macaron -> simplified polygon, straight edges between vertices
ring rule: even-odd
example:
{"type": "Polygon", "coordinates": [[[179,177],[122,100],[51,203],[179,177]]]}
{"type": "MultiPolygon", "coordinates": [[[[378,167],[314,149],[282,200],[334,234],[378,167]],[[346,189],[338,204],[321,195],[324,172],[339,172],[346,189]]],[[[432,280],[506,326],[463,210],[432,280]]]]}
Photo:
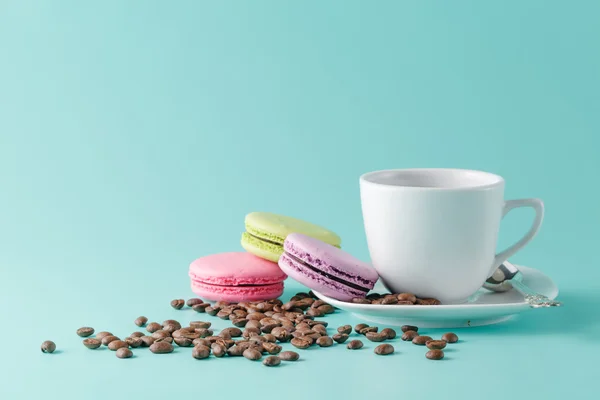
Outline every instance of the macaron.
{"type": "Polygon", "coordinates": [[[340,247],[341,243],[341,238],[335,233],[323,227],[305,221],[290,217],[266,212],[254,212],[247,215],[245,219],[245,224],[246,232],[243,233],[241,243],[245,250],[259,257],[275,262],[277,262],[283,252],[283,244],[287,236],[292,233],[300,233],[317,239],[336,247],[340,247]]]}
{"type": "Polygon", "coordinates": [[[354,257],[345,251],[316,239],[302,234],[294,233],[288,235],[283,245],[284,251],[279,261],[280,268],[290,277],[311,289],[332,298],[347,302],[356,297],[365,297],[368,292],[372,290],[379,277],[377,273],[372,266],[354,257]]]}
{"type": "Polygon", "coordinates": [[[282,295],[284,287],[283,282],[287,277],[277,264],[255,256],[246,252],[232,252],[210,255],[196,259],[189,265],[189,273],[192,291],[200,297],[214,301],[240,302],[245,301],[256,301],[274,299],[282,295]]]}

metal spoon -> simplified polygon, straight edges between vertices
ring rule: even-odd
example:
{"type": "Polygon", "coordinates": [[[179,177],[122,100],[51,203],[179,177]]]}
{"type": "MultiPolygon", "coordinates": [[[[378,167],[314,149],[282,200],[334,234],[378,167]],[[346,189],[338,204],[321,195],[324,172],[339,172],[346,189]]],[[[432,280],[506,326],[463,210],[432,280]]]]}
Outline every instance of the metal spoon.
{"type": "Polygon", "coordinates": [[[523,283],[523,275],[516,266],[506,261],[497,269],[494,273],[483,285],[484,288],[497,292],[504,292],[513,288],[524,295],[525,300],[534,308],[543,307],[550,307],[561,306],[563,303],[552,300],[545,296],[535,292],[523,283]]]}

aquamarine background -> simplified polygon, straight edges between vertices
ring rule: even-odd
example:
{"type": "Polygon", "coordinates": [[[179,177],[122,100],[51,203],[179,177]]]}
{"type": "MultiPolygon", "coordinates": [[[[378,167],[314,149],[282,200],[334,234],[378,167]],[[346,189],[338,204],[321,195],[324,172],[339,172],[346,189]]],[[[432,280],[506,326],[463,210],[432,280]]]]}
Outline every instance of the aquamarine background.
{"type": "MultiPolygon", "coordinates": [[[[192,397],[297,398],[412,398],[416,399],[597,398],[600,315],[598,248],[600,145],[600,3],[596,1],[171,1],[52,1],[0,0],[0,305],[1,315],[0,399],[142,399],[192,397]],[[539,236],[511,261],[543,270],[558,283],[565,308],[533,311],[502,325],[457,331],[462,339],[441,363],[425,360],[423,348],[399,342],[392,357],[375,357],[372,343],[357,353],[338,348],[302,351],[303,361],[271,370],[243,359],[194,361],[186,348],[164,357],[137,350],[135,359],[119,360],[107,350],[85,350],[74,332],[84,324],[125,336],[137,329],[132,322],[140,313],[160,322],[166,318],[199,319],[192,311],[175,311],[168,306],[171,299],[191,297],[186,269],[193,258],[216,252],[238,250],[245,213],[260,210],[284,213],[325,225],[342,235],[344,248],[368,261],[359,203],[358,176],[370,170],[405,167],[452,167],[482,169],[503,175],[507,179],[506,198],[541,197],[546,203],[546,218],[539,236]],[[54,339],[61,353],[47,356],[39,352],[40,342],[54,339]]],[[[515,211],[503,224],[499,247],[513,243],[527,226],[532,215],[515,211]]],[[[341,313],[329,319],[331,326],[360,322],[341,313]]],[[[289,281],[286,298],[301,289],[289,281]]]]}

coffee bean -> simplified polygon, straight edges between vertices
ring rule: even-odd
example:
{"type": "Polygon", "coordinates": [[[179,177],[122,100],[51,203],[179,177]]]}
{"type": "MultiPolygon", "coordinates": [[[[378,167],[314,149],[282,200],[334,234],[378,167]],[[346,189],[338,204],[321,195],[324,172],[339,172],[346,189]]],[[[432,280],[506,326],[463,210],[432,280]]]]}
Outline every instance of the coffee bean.
{"type": "Polygon", "coordinates": [[[265,314],[260,312],[253,312],[248,314],[247,313],[246,319],[250,321],[251,320],[257,320],[259,321],[265,318],[267,318],[265,314]]]}
{"type": "Polygon", "coordinates": [[[112,333],[105,331],[100,331],[102,332],[98,332],[95,336],[96,339],[101,340],[105,337],[108,336],[113,336],[112,333]]]}
{"type": "Polygon", "coordinates": [[[149,336],[144,336],[140,338],[142,340],[142,344],[141,347],[150,347],[155,341],[155,339],[153,337],[149,336]]]}
{"type": "Polygon", "coordinates": [[[197,338],[192,341],[193,346],[202,345],[209,347],[211,346],[211,342],[210,341],[205,339],[206,338],[197,338]]]}
{"type": "Polygon", "coordinates": [[[349,335],[345,333],[337,333],[332,336],[332,339],[338,343],[344,343],[349,337],[349,335]]]}
{"type": "Polygon", "coordinates": [[[242,352],[248,348],[253,347],[257,348],[255,347],[259,346],[255,343],[249,341],[243,340],[239,341],[237,341],[233,347],[236,347],[240,349],[240,356],[242,352]]]}
{"type": "Polygon", "coordinates": [[[210,348],[211,348],[212,352],[215,357],[222,357],[226,354],[227,350],[228,349],[224,346],[218,343],[213,343],[210,348]]]}
{"type": "Polygon", "coordinates": [[[88,338],[84,340],[83,341],[84,346],[88,348],[89,349],[96,349],[100,347],[101,345],[101,341],[97,339],[93,338],[88,338]]]}
{"type": "Polygon", "coordinates": [[[386,336],[389,340],[396,338],[397,334],[396,331],[390,328],[385,328],[379,333],[386,336]]]}
{"type": "Polygon", "coordinates": [[[146,329],[148,332],[153,333],[158,330],[162,329],[162,325],[161,325],[156,322],[152,322],[148,324],[147,323],[146,329]]]}
{"type": "Polygon", "coordinates": [[[214,343],[210,343],[212,344],[216,343],[221,345],[225,347],[226,348],[228,348],[234,345],[235,343],[236,342],[232,339],[226,339],[220,338],[222,339],[217,339],[214,343]]]}
{"type": "Polygon", "coordinates": [[[319,338],[323,336],[317,332],[311,330],[309,331],[303,331],[304,337],[309,337],[313,339],[313,341],[315,341],[319,339],[319,338]]]}
{"type": "Polygon", "coordinates": [[[229,306],[230,304],[229,302],[220,300],[221,301],[217,301],[214,305],[216,307],[223,308],[229,306]]]}
{"type": "Polygon", "coordinates": [[[399,301],[407,301],[411,303],[412,304],[414,304],[416,301],[417,300],[415,295],[410,293],[401,293],[397,295],[398,302],[399,301]]]}
{"type": "Polygon", "coordinates": [[[88,327],[82,327],[77,330],[77,335],[81,337],[86,337],[91,336],[94,332],[94,328],[88,327]]]}
{"type": "Polygon", "coordinates": [[[125,342],[131,347],[133,348],[137,348],[141,346],[142,344],[143,343],[141,338],[139,337],[127,337],[129,338],[125,338],[125,342]]]}
{"type": "Polygon", "coordinates": [[[113,340],[115,341],[111,341],[108,345],[108,348],[113,351],[115,351],[121,348],[127,347],[128,348],[129,347],[128,343],[122,340],[113,340]]]}
{"type": "Polygon", "coordinates": [[[378,299],[382,297],[381,294],[374,292],[373,293],[369,293],[366,297],[367,299],[372,300],[378,299]]]}
{"type": "Polygon", "coordinates": [[[195,305],[199,304],[203,304],[204,302],[202,299],[198,298],[190,298],[192,299],[188,299],[186,303],[188,307],[192,307],[195,305]]]}
{"type": "Polygon", "coordinates": [[[380,344],[382,345],[378,345],[374,350],[375,354],[380,355],[388,355],[393,353],[394,352],[394,348],[392,345],[388,344],[380,344]]]}
{"type": "Polygon", "coordinates": [[[301,349],[306,349],[312,345],[312,339],[307,337],[296,337],[291,340],[291,344],[295,347],[301,349]]]}
{"type": "Polygon", "coordinates": [[[140,338],[146,335],[142,332],[136,331],[138,332],[133,332],[130,336],[130,337],[135,338],[140,338]]]}
{"type": "Polygon", "coordinates": [[[207,329],[211,327],[211,322],[197,321],[193,321],[189,323],[189,327],[194,329],[196,328],[207,329]]]}
{"type": "Polygon", "coordinates": [[[196,359],[205,359],[209,357],[210,355],[211,350],[208,346],[198,345],[193,348],[192,353],[192,357],[196,359]]]}
{"type": "Polygon", "coordinates": [[[271,318],[267,317],[260,320],[261,327],[270,326],[274,325],[274,327],[281,326],[280,322],[278,320],[271,318]]]}
{"type": "Polygon", "coordinates": [[[174,339],[174,341],[178,346],[183,347],[191,347],[193,344],[193,340],[189,338],[185,337],[178,337],[174,339]]]}
{"type": "Polygon", "coordinates": [[[417,332],[418,332],[418,327],[409,325],[403,325],[401,328],[402,332],[412,331],[417,332]]]}
{"type": "Polygon", "coordinates": [[[216,315],[218,318],[226,320],[227,319],[229,319],[229,314],[230,316],[231,312],[226,310],[220,310],[216,315]]]}
{"type": "Polygon", "coordinates": [[[227,354],[230,356],[242,356],[242,355],[245,350],[242,346],[236,345],[231,347],[227,350],[227,354]]]}
{"type": "Polygon", "coordinates": [[[248,338],[252,336],[258,336],[262,333],[261,332],[259,328],[251,327],[246,327],[242,334],[242,335],[244,338],[248,338]]]}
{"type": "Polygon", "coordinates": [[[231,334],[230,336],[229,332],[224,330],[225,331],[220,332],[218,335],[218,336],[223,338],[226,339],[231,339],[231,334]]]}
{"type": "Polygon", "coordinates": [[[218,340],[222,340],[223,338],[216,336],[208,336],[204,338],[209,341],[211,344],[217,342],[218,340]]]}
{"type": "Polygon", "coordinates": [[[217,314],[217,311],[215,311],[212,309],[209,303],[200,303],[192,306],[192,309],[197,312],[200,313],[208,313],[209,315],[215,315],[217,314]],[[210,312],[208,309],[210,308],[211,308],[210,312]],[[213,314],[213,310],[214,312],[214,314],[213,314]]]}
{"type": "Polygon", "coordinates": [[[249,321],[244,318],[235,318],[232,320],[232,324],[237,327],[245,327],[247,324],[248,322],[249,321]]]}
{"type": "Polygon", "coordinates": [[[262,356],[261,352],[254,348],[249,348],[245,350],[244,349],[243,356],[246,358],[253,361],[259,360],[263,357],[262,356]]]}
{"type": "Polygon", "coordinates": [[[321,306],[320,306],[316,309],[326,314],[331,314],[335,312],[335,308],[332,306],[328,304],[326,304],[321,306]]]}
{"type": "Polygon", "coordinates": [[[435,350],[431,350],[426,353],[426,358],[430,359],[431,360],[440,360],[444,358],[444,353],[443,351],[438,349],[433,349],[435,350]]]}
{"type": "Polygon", "coordinates": [[[280,365],[281,361],[281,360],[279,357],[275,356],[267,356],[263,362],[263,365],[267,366],[272,367],[280,365]]]}
{"type": "Polygon", "coordinates": [[[442,340],[447,342],[448,343],[456,343],[459,339],[457,335],[453,333],[446,333],[442,335],[442,340]]]}
{"type": "Polygon", "coordinates": [[[325,326],[321,325],[316,325],[312,326],[312,328],[313,332],[314,331],[322,336],[326,336],[327,334],[327,329],[325,326]]]}
{"type": "Polygon", "coordinates": [[[258,344],[261,343],[267,342],[267,338],[266,340],[263,336],[253,336],[248,339],[249,342],[258,344]]]}
{"type": "Polygon", "coordinates": [[[387,335],[383,334],[384,333],[371,332],[367,332],[365,336],[366,336],[367,339],[373,342],[381,342],[387,339],[387,335]]]}
{"type": "Polygon", "coordinates": [[[127,348],[123,347],[124,348],[119,348],[116,352],[116,357],[121,358],[119,359],[131,358],[133,354],[131,350],[127,348]]]}
{"type": "Polygon", "coordinates": [[[296,330],[299,331],[306,331],[311,330],[311,326],[306,322],[302,322],[296,325],[296,330]]]}
{"type": "Polygon", "coordinates": [[[248,321],[245,326],[246,329],[251,328],[255,328],[259,330],[260,330],[261,326],[259,320],[248,320],[248,321]]]}
{"type": "Polygon", "coordinates": [[[370,332],[373,333],[379,332],[378,331],[378,327],[368,327],[361,329],[359,333],[363,335],[365,335],[370,332]]]}
{"type": "Polygon", "coordinates": [[[347,348],[353,350],[359,349],[363,347],[363,342],[359,340],[352,340],[347,344],[347,348]]]}
{"type": "Polygon", "coordinates": [[[371,300],[364,298],[356,297],[352,299],[352,303],[359,304],[371,304],[371,300]]]}
{"type": "Polygon", "coordinates": [[[337,328],[337,332],[341,334],[348,334],[348,335],[352,332],[352,328],[351,325],[345,325],[337,328]]]}
{"type": "Polygon", "coordinates": [[[433,340],[426,342],[427,349],[428,348],[434,350],[440,350],[445,348],[446,346],[446,341],[442,340],[433,340]]]}
{"type": "Polygon", "coordinates": [[[278,340],[277,339],[274,335],[270,334],[264,334],[263,336],[266,341],[267,342],[274,343],[278,340]]]}
{"type": "MultiPolygon", "coordinates": [[[[215,307],[208,306],[204,308],[204,313],[205,311],[208,315],[215,316],[218,312],[220,310],[213,308],[215,307]]],[[[199,305],[197,305],[192,308],[196,311],[201,312],[201,311],[196,310],[195,307],[199,307],[199,305]]]]}
{"type": "Polygon", "coordinates": [[[104,346],[108,346],[109,343],[116,340],[120,340],[119,338],[113,335],[108,335],[110,336],[104,336],[101,341],[104,346]]]}
{"type": "Polygon", "coordinates": [[[381,305],[384,299],[382,296],[381,298],[375,299],[371,301],[371,304],[376,305],[381,305]]]}
{"type": "Polygon", "coordinates": [[[135,325],[139,327],[143,327],[147,322],[148,320],[149,319],[144,316],[139,316],[134,322],[135,325]]]}
{"type": "MultiPolygon", "coordinates": [[[[209,336],[209,329],[199,328],[195,329],[191,327],[186,328],[182,328],[175,331],[170,335],[174,338],[187,338],[193,340],[200,337],[205,336],[203,337],[209,336]]],[[[154,335],[159,331],[153,333],[153,337],[154,335]]]]}
{"type": "Polygon", "coordinates": [[[199,337],[203,337],[205,338],[213,335],[213,330],[209,329],[200,328],[196,328],[194,331],[197,336],[199,337]]]}
{"type": "Polygon", "coordinates": [[[324,302],[326,301],[320,300],[316,300],[311,304],[311,308],[317,308],[328,303],[324,302]]]}
{"type": "Polygon", "coordinates": [[[320,346],[321,347],[329,347],[333,345],[333,340],[331,337],[327,336],[321,336],[316,340],[316,344],[320,346]]]}
{"type": "Polygon", "coordinates": [[[162,330],[167,332],[171,334],[175,331],[179,329],[176,325],[165,325],[162,330]]]}
{"type": "Polygon", "coordinates": [[[397,305],[413,305],[415,304],[409,301],[399,301],[398,300],[397,305]]]}
{"type": "Polygon", "coordinates": [[[165,341],[156,342],[156,340],[150,347],[150,351],[155,354],[164,354],[173,352],[174,348],[171,344],[165,341]]]}
{"type": "Polygon", "coordinates": [[[169,319],[164,321],[163,320],[162,326],[163,328],[170,325],[174,326],[178,329],[182,329],[182,325],[177,320],[169,319]]]}
{"type": "Polygon", "coordinates": [[[307,320],[306,323],[308,323],[311,328],[312,328],[318,325],[322,325],[323,327],[327,327],[328,325],[329,324],[325,321],[321,320],[307,320]]]}
{"type": "Polygon", "coordinates": [[[282,347],[274,343],[268,342],[262,343],[262,345],[264,350],[270,354],[277,354],[281,352],[282,348],[282,347]]]}
{"type": "Polygon", "coordinates": [[[271,332],[272,335],[276,337],[277,341],[282,342],[288,342],[291,336],[290,334],[285,328],[281,327],[275,327],[271,332]]]}
{"type": "Polygon", "coordinates": [[[56,346],[54,342],[52,341],[44,341],[41,346],[41,351],[44,353],[52,353],[56,350],[56,346]]]}
{"type": "Polygon", "coordinates": [[[363,323],[359,324],[358,324],[354,327],[354,331],[357,333],[360,333],[361,330],[368,327],[368,325],[363,323]]]}
{"type": "Polygon", "coordinates": [[[432,339],[431,337],[427,336],[416,336],[412,341],[413,344],[418,345],[425,345],[427,341],[431,341],[432,339]]]}
{"type": "Polygon", "coordinates": [[[308,309],[312,304],[314,302],[312,299],[306,298],[304,299],[303,299],[295,301],[295,308],[297,308],[303,311],[308,309]]]}
{"type": "Polygon", "coordinates": [[[381,300],[381,304],[384,305],[393,305],[398,303],[398,299],[395,297],[386,297],[381,300]]]}
{"type": "Polygon", "coordinates": [[[172,334],[164,330],[158,330],[154,332],[153,332],[151,336],[156,339],[164,338],[166,337],[170,337],[171,335],[172,334]]]}
{"type": "Polygon", "coordinates": [[[417,332],[409,330],[409,331],[404,332],[401,337],[402,340],[405,341],[412,341],[415,337],[419,336],[417,332]]]}
{"type": "Polygon", "coordinates": [[[174,339],[171,337],[166,337],[162,338],[156,339],[154,343],[163,342],[167,342],[171,344],[172,344],[174,339]]]}
{"type": "Polygon", "coordinates": [[[421,299],[418,298],[416,301],[416,304],[421,305],[439,305],[442,303],[438,300],[433,298],[429,298],[421,299]]]}
{"type": "Polygon", "coordinates": [[[170,303],[173,308],[179,310],[185,305],[185,301],[182,299],[174,299],[176,300],[172,300],[171,303],[170,303]]]}
{"type": "MultiPolygon", "coordinates": [[[[314,317],[321,317],[325,315],[325,314],[321,309],[317,308],[309,308],[305,314],[314,317]]],[[[325,306],[320,306],[323,307],[325,306]]]]}

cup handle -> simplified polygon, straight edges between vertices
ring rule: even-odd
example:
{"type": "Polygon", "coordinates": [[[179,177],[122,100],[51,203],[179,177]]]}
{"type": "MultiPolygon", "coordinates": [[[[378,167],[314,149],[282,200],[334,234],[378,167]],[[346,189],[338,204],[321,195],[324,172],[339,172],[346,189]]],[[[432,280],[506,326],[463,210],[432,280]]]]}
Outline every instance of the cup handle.
{"type": "Polygon", "coordinates": [[[532,225],[528,232],[518,242],[496,255],[490,272],[488,277],[492,275],[500,265],[526,245],[530,241],[535,237],[542,223],[544,212],[544,204],[540,199],[534,198],[526,199],[509,200],[505,202],[502,215],[502,218],[508,214],[512,209],[523,207],[530,207],[534,209],[536,213],[536,215],[532,225]]]}

